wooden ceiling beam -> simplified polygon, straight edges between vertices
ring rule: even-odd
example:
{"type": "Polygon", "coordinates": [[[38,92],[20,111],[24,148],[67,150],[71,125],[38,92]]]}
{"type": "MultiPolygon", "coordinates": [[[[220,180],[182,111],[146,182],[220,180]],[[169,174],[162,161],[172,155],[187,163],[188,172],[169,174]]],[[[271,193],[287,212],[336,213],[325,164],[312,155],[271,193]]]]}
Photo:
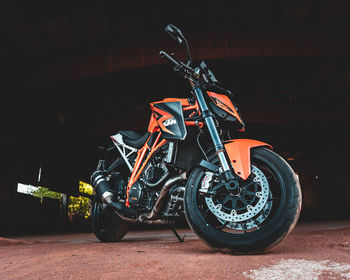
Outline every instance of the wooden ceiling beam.
{"type": "MultiPolygon", "coordinates": [[[[302,30],[296,31],[278,30],[259,31],[216,32],[214,31],[189,34],[189,41],[194,59],[213,59],[247,57],[282,56],[290,56],[303,55],[307,56],[324,55],[350,55],[350,45],[347,34],[340,32],[326,32],[314,30],[302,30]]],[[[142,39],[127,40],[111,46],[108,50],[103,49],[99,52],[95,52],[78,56],[61,57],[53,63],[43,63],[33,70],[28,79],[34,83],[44,83],[59,82],[100,75],[121,70],[158,65],[168,63],[157,55],[161,49],[170,51],[177,47],[174,41],[158,39],[163,37],[155,36],[142,39]]],[[[181,59],[185,59],[184,51],[175,54],[181,59]]]]}

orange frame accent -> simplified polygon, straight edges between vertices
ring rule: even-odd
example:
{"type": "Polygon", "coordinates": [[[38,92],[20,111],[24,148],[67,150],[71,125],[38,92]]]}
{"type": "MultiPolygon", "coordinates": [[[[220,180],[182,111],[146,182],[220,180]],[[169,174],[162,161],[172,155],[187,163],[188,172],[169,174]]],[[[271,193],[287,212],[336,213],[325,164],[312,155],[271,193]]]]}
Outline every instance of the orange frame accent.
{"type": "Polygon", "coordinates": [[[158,130],[159,130],[158,124],[156,119],[154,115],[153,114],[152,112],[148,128],[148,132],[152,133],[158,130]]]}
{"type": "MultiPolygon", "coordinates": [[[[157,137],[152,147],[149,147],[147,143],[153,133],[160,131],[159,124],[156,119],[153,113],[152,113],[149,124],[148,130],[151,134],[142,148],[138,150],[137,155],[131,176],[128,183],[127,188],[127,198],[125,204],[128,208],[130,206],[129,201],[129,191],[131,187],[139,178],[141,174],[148,162],[151,157],[158,148],[164,145],[168,141],[164,139],[160,141],[161,132],[157,137]],[[145,160],[144,160],[147,150],[149,150],[149,152],[145,160]]],[[[194,105],[190,105],[187,99],[179,98],[166,98],[161,101],[150,103],[152,111],[154,110],[153,104],[164,102],[181,102],[182,107],[183,111],[191,110],[195,110],[199,111],[199,107],[197,103],[194,105]]],[[[201,122],[197,123],[193,121],[185,121],[185,126],[193,126],[198,125],[203,128],[203,123],[201,122]]]]}
{"type": "Polygon", "coordinates": [[[188,106],[183,108],[183,111],[191,110],[195,109],[195,110],[199,111],[199,107],[197,102],[196,101],[195,105],[188,106]]]}
{"type": "Polygon", "coordinates": [[[138,151],[133,170],[127,186],[127,198],[125,204],[128,208],[130,206],[129,201],[129,191],[132,185],[137,181],[148,162],[150,158],[158,148],[165,144],[168,141],[164,139],[160,141],[159,142],[161,134],[160,132],[151,148],[149,147],[147,143],[151,135],[148,138],[146,142],[142,148],[138,151]],[[148,155],[142,165],[141,164],[145,156],[147,150],[151,150],[150,151],[148,155]]]}
{"type": "Polygon", "coordinates": [[[185,121],[185,126],[197,126],[197,125],[201,128],[203,128],[203,122],[188,121],[185,121]]]}

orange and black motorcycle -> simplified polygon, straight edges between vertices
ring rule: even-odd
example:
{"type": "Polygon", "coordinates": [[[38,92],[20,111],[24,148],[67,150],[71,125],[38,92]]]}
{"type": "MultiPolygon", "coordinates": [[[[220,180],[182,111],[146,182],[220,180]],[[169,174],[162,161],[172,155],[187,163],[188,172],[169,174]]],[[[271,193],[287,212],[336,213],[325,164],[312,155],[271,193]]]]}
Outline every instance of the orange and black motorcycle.
{"type": "Polygon", "coordinates": [[[180,241],[183,241],[172,226],[177,219],[185,217],[190,227],[203,241],[216,250],[228,250],[233,253],[250,253],[268,250],[280,242],[294,227],[298,219],[301,207],[301,192],[298,179],[289,164],[273,151],[270,145],[259,141],[234,137],[244,130],[244,123],[236,107],[229,98],[230,92],[222,88],[204,62],[193,68],[188,44],[180,29],[168,24],[165,29],[179,44],[184,43],[188,59],[187,63],[181,62],[163,51],[159,54],[174,64],[174,71],[181,74],[190,82],[192,89],[190,98],[166,98],[161,101],[150,103],[152,113],[147,131],[142,135],[130,130],[121,131],[110,137],[114,145],[106,150],[106,158],[99,161],[97,168],[91,175],[91,182],[95,190],[95,196],[91,220],[92,229],[97,238],[105,242],[118,241],[126,234],[130,223],[169,224],[180,241]],[[112,153],[118,153],[116,157],[111,159],[112,153]]]}

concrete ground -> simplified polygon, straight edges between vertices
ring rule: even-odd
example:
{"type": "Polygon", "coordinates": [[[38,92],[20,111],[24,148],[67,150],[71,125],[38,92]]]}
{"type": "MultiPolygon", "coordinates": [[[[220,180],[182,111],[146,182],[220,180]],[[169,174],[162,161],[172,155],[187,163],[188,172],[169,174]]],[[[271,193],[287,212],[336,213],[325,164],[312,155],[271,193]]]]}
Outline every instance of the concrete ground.
{"type": "Polygon", "coordinates": [[[183,229],[178,232],[186,237],[185,243],[179,243],[170,230],[164,229],[136,231],[129,232],[120,243],[100,243],[92,233],[83,233],[37,236],[25,236],[5,239],[0,237],[0,280],[21,279],[25,280],[52,279],[75,279],[99,279],[103,280],[112,279],[257,279],[261,280],[288,279],[350,279],[350,220],[298,224],[294,231],[276,247],[266,254],[237,256],[215,252],[198,239],[190,230],[183,229]]]}

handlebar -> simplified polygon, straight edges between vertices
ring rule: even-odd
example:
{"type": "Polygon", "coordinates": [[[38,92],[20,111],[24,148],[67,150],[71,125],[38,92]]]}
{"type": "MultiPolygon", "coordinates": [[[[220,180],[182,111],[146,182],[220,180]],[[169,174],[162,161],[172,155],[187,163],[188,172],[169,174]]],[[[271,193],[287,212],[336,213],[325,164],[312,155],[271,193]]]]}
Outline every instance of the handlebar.
{"type": "Polygon", "coordinates": [[[160,53],[159,53],[162,58],[166,58],[167,59],[171,62],[176,66],[178,66],[180,63],[175,59],[165,52],[164,51],[160,51],[160,53]]]}
{"type": "Polygon", "coordinates": [[[191,76],[192,78],[195,71],[190,67],[184,63],[180,61],[179,61],[171,56],[165,52],[164,51],[160,51],[160,53],[159,53],[162,58],[166,58],[168,60],[175,65],[174,66],[175,71],[182,72],[182,73],[191,76]]]}

